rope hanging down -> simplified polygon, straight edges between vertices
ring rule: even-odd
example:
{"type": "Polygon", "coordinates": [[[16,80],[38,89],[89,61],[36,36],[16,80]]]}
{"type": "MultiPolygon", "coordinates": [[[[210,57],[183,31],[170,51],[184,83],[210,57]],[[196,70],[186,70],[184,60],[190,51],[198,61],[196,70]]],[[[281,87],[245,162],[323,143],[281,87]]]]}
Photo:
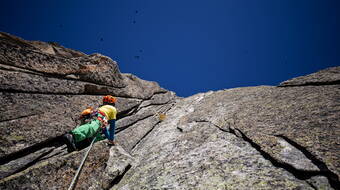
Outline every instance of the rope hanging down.
{"type": "MultiPolygon", "coordinates": [[[[69,190],[73,190],[74,188],[74,186],[77,180],[80,173],[85,162],[92,147],[97,137],[97,135],[96,136],[92,141],[82,161],[79,167],[78,168],[78,169],[75,176],[74,177],[68,189],[69,190]]],[[[165,114],[161,112],[157,114],[155,111],[155,115],[158,115],[159,120],[162,121],[166,119],[166,114],[165,114]]],[[[101,128],[99,128],[96,133],[97,134],[99,130],[101,128]]],[[[159,108],[158,111],[160,110],[159,108]]]]}
{"type": "Polygon", "coordinates": [[[85,162],[92,147],[97,137],[96,135],[95,139],[94,137],[85,155],[83,158],[82,162],[81,162],[80,166],[79,166],[75,176],[74,177],[68,189],[69,190],[73,190],[74,188],[74,186],[77,180],[80,173],[85,162]]]}

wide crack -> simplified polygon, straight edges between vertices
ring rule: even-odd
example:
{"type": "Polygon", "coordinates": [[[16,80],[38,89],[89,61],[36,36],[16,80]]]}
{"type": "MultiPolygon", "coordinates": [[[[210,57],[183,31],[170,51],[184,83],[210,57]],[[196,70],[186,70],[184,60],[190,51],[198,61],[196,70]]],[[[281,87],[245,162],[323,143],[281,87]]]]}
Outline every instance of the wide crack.
{"type": "Polygon", "coordinates": [[[0,166],[3,168],[0,172],[1,178],[5,178],[20,172],[42,161],[61,154],[64,152],[66,153],[66,148],[65,150],[57,149],[65,144],[64,143],[61,136],[57,136],[59,137],[52,138],[20,150],[16,152],[11,153],[0,158],[0,166]],[[10,169],[3,170],[7,167],[10,167],[10,169]],[[56,150],[59,151],[60,152],[56,152],[56,150]]]}
{"type": "Polygon", "coordinates": [[[340,183],[337,175],[329,170],[325,163],[318,159],[309,152],[303,147],[295,142],[281,135],[276,135],[286,140],[290,144],[298,149],[320,169],[320,171],[310,171],[298,169],[287,163],[279,161],[272,156],[268,153],[263,150],[260,145],[256,143],[251,139],[247,136],[239,129],[228,126],[228,130],[221,127],[209,121],[205,120],[195,121],[198,122],[206,122],[211,124],[216,127],[220,130],[234,135],[237,137],[242,139],[247,142],[261,154],[264,158],[272,163],[276,167],[281,168],[287,171],[293,175],[298,179],[306,181],[313,189],[317,188],[307,181],[306,180],[310,179],[315,176],[323,176],[327,178],[331,187],[337,190],[339,186],[340,188],[340,183]]]}
{"type": "Polygon", "coordinates": [[[336,81],[332,81],[318,82],[308,82],[301,84],[284,84],[277,86],[280,87],[291,87],[306,86],[318,86],[333,85],[338,85],[340,84],[340,80],[334,80],[336,81]]]}
{"type": "Polygon", "coordinates": [[[111,187],[107,189],[110,189],[114,186],[118,184],[119,184],[119,183],[123,178],[127,172],[131,169],[132,165],[130,164],[128,164],[124,171],[119,175],[113,179],[113,180],[110,184],[111,187]]]}
{"type": "MultiPolygon", "coordinates": [[[[14,170],[6,175],[6,177],[13,175],[26,169],[30,167],[43,160],[49,159],[61,154],[61,152],[58,152],[55,154],[50,155],[54,150],[66,144],[64,143],[62,135],[56,137],[50,138],[41,142],[12,153],[6,155],[0,158],[0,166],[5,165],[13,161],[18,160],[35,153],[45,148],[52,148],[50,151],[42,153],[42,154],[25,163],[21,166],[19,166],[14,170]]],[[[117,120],[124,118],[137,113],[139,111],[138,108],[140,104],[139,104],[123,112],[119,112],[117,115],[117,120]]],[[[150,115],[147,115],[126,126],[116,129],[116,133],[118,133],[137,123],[150,117],[154,116],[154,114],[150,115]]],[[[154,128],[159,122],[155,126],[142,137],[134,146],[134,147],[151,132],[154,128]]],[[[25,116],[18,118],[2,121],[4,122],[33,116],[38,114],[33,114],[31,115],[25,116]]],[[[165,106],[168,102],[164,104],[165,106]]]]}
{"type": "Polygon", "coordinates": [[[304,154],[314,165],[318,167],[323,176],[327,177],[331,186],[333,187],[338,186],[336,187],[340,187],[339,179],[337,175],[328,168],[327,165],[315,156],[304,147],[300,145],[296,142],[283,135],[276,135],[274,136],[279,137],[283,139],[296,148],[304,154]]]}
{"type": "MultiPolygon", "coordinates": [[[[101,96],[109,94],[107,92],[97,93],[79,93],[63,92],[64,93],[58,92],[48,92],[32,91],[28,91],[12,89],[0,89],[0,92],[5,93],[13,93],[30,94],[48,95],[61,95],[66,96],[70,95],[75,96],[85,95],[94,96],[101,96]]],[[[122,98],[131,98],[133,97],[124,96],[114,95],[115,97],[122,98]]],[[[135,99],[142,100],[144,99],[138,98],[132,98],[135,99]]]]}
{"type": "Polygon", "coordinates": [[[118,112],[117,115],[117,120],[127,117],[136,113],[137,111],[137,107],[138,109],[139,104],[135,106],[134,106],[131,108],[124,111],[118,112]]]}
{"type": "Polygon", "coordinates": [[[7,64],[1,61],[0,60],[0,65],[4,65],[8,67],[13,67],[11,68],[7,68],[1,67],[0,70],[8,71],[13,72],[20,72],[32,75],[44,77],[49,78],[53,78],[62,80],[66,80],[80,82],[96,85],[103,87],[107,87],[121,89],[122,89],[128,86],[124,85],[126,86],[114,86],[106,84],[98,83],[92,82],[94,81],[89,81],[85,80],[68,78],[66,76],[70,74],[66,74],[48,73],[24,67],[20,67],[14,64],[7,64]],[[18,70],[12,69],[14,68],[20,69],[18,70]]]}
{"type": "MultiPolygon", "coordinates": [[[[53,147],[57,148],[65,144],[62,138],[62,134],[61,136],[53,137],[45,140],[41,142],[12,153],[6,155],[2,157],[0,157],[0,165],[3,165],[14,160],[21,158],[38,151],[44,148],[49,147],[53,147]]],[[[121,112],[118,114],[117,115],[117,120],[118,120],[125,117],[122,116],[126,113],[132,111],[130,110],[135,110],[138,105],[134,107],[125,111],[126,112],[121,112]]],[[[1,122],[5,122],[20,119],[27,117],[31,117],[40,114],[33,114],[31,115],[24,116],[17,118],[11,119],[0,121],[1,122]]]]}
{"type": "Polygon", "coordinates": [[[62,136],[58,136],[58,137],[51,138],[41,142],[28,147],[20,150],[16,152],[11,153],[2,157],[0,157],[0,165],[2,165],[14,160],[15,160],[33,153],[44,148],[49,147],[54,147],[56,148],[61,146],[65,143],[62,140],[62,136]]]}
{"type": "MultiPolygon", "coordinates": [[[[54,149],[52,149],[48,150],[49,151],[43,153],[36,158],[32,160],[28,163],[20,167],[15,171],[14,170],[13,174],[18,173],[25,170],[26,169],[30,167],[43,160],[45,160],[44,157],[51,153],[51,151],[52,153],[54,149]]],[[[11,173],[10,175],[12,175],[11,173]]]]}
{"type": "Polygon", "coordinates": [[[14,118],[7,119],[3,120],[0,121],[0,123],[4,122],[8,122],[17,120],[25,118],[27,118],[39,115],[42,113],[37,113],[35,114],[31,114],[18,117],[14,118]]]}

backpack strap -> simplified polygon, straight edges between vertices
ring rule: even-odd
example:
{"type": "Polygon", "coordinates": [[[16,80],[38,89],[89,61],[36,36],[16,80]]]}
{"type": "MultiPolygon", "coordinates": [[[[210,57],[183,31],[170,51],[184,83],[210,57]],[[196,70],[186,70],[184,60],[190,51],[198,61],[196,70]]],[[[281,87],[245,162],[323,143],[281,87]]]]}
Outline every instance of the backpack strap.
{"type": "Polygon", "coordinates": [[[107,126],[108,125],[108,121],[106,117],[106,114],[104,112],[98,111],[97,112],[97,118],[101,123],[102,124],[101,127],[103,128],[107,126]]]}

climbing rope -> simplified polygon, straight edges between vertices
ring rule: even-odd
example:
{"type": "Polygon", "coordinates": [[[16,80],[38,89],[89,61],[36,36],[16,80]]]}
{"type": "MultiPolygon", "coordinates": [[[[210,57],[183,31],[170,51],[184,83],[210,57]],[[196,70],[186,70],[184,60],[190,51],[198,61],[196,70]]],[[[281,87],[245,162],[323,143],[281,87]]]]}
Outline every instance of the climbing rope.
{"type": "Polygon", "coordinates": [[[68,189],[69,190],[73,190],[74,188],[74,186],[77,180],[80,173],[85,162],[92,147],[97,137],[97,135],[92,141],[84,157],[83,158],[82,162],[81,162],[80,166],[79,166],[75,176],[74,177],[68,189]]]}

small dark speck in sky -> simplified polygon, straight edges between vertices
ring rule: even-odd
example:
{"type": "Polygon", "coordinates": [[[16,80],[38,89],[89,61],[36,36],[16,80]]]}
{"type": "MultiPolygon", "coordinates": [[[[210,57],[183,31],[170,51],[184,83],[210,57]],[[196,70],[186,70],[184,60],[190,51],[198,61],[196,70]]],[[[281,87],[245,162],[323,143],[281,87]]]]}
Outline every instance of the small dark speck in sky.
{"type": "Polygon", "coordinates": [[[83,0],[81,7],[66,0],[55,1],[37,0],[33,3],[29,1],[21,1],[18,9],[18,0],[14,1],[1,1],[0,12],[0,30],[17,36],[26,40],[57,41],[65,47],[81,51],[87,54],[97,52],[113,58],[118,62],[121,71],[131,73],[145,80],[156,81],[164,88],[175,92],[179,96],[186,97],[201,92],[247,86],[266,85],[276,85],[291,78],[311,73],[329,67],[339,66],[340,32],[338,21],[340,17],[340,1],[297,0],[274,1],[270,0],[256,1],[252,0],[234,1],[173,0],[169,1],[150,0],[143,3],[139,0],[104,1],[98,4],[94,4],[89,0],[83,0]],[[173,72],[168,72],[165,68],[171,66],[173,72]],[[61,9],[65,14],[59,14],[61,9]]]}
{"type": "MultiPolygon", "coordinates": [[[[136,24],[136,20],[133,20],[133,24],[136,24]]],[[[136,10],[135,13],[138,14],[138,12],[140,11],[136,10]]]]}
{"type": "Polygon", "coordinates": [[[286,64],[288,63],[288,58],[289,57],[285,56],[284,57],[283,63],[286,64]]]}
{"type": "Polygon", "coordinates": [[[245,49],[244,51],[243,49],[243,54],[248,55],[249,54],[249,50],[245,49]]]}

